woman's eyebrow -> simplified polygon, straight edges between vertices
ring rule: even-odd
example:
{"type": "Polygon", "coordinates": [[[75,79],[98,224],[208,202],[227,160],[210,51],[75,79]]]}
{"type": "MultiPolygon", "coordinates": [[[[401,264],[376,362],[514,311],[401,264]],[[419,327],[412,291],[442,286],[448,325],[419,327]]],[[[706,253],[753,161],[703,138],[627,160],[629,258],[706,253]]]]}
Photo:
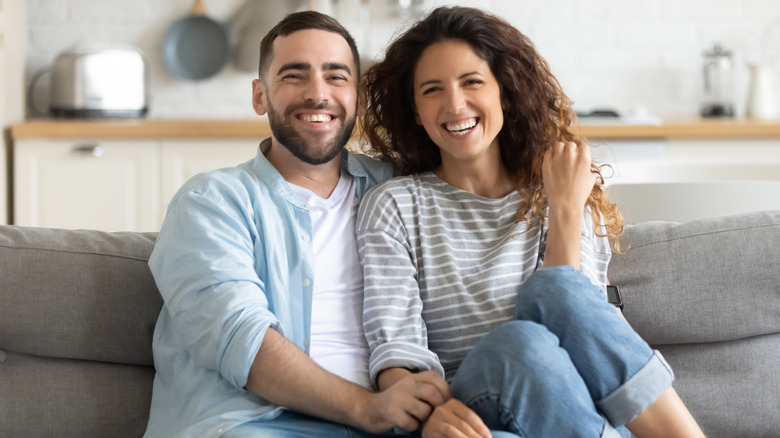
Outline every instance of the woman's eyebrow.
{"type": "MultiPolygon", "coordinates": [[[[421,88],[427,85],[438,84],[442,82],[441,80],[437,79],[433,79],[422,82],[417,88],[421,88]]],[[[477,71],[471,71],[473,72],[469,72],[461,74],[458,78],[458,79],[462,79],[472,75],[476,75],[483,76],[481,72],[477,71]]]]}

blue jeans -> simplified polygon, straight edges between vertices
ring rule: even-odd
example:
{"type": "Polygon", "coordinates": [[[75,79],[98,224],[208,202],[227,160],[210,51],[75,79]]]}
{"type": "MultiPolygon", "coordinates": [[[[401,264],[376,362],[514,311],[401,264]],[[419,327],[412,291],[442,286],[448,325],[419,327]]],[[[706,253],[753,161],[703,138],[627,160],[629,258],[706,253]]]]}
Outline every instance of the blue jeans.
{"type": "MultiPolygon", "coordinates": [[[[401,438],[405,436],[413,436],[412,433],[398,430],[398,434],[390,432],[386,434],[373,434],[347,426],[291,411],[284,411],[277,417],[271,420],[259,420],[243,424],[223,434],[219,438],[306,438],[310,437],[345,438],[401,438]]],[[[513,434],[498,431],[493,433],[493,438],[514,438],[513,434]]]]}
{"type": "Polygon", "coordinates": [[[508,431],[522,437],[608,437],[631,436],[624,425],[654,402],[672,383],[673,373],[661,355],[651,349],[605,299],[602,291],[591,283],[581,272],[570,266],[559,266],[542,269],[534,273],[521,287],[518,295],[514,321],[503,324],[484,337],[465,358],[451,384],[453,395],[478,413],[489,428],[508,431]]]}
{"type": "Polygon", "coordinates": [[[353,438],[399,438],[391,433],[380,435],[373,434],[347,426],[292,411],[284,411],[276,418],[269,420],[259,420],[245,423],[223,434],[220,438],[293,438],[316,437],[353,438]]]}

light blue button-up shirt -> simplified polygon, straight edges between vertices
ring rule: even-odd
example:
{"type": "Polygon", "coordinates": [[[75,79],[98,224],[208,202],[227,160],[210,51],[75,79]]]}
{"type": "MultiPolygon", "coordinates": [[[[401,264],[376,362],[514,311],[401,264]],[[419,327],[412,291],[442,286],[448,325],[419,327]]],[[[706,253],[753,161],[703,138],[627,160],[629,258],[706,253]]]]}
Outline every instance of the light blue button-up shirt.
{"type": "MultiPolygon", "coordinates": [[[[147,437],[214,437],[237,425],[253,419],[278,416],[278,407],[244,389],[252,363],[260,347],[266,330],[271,326],[308,353],[309,345],[314,263],[311,238],[312,232],[310,215],[304,201],[292,191],[288,184],[262,153],[270,144],[270,139],[262,142],[255,159],[238,166],[198,175],[184,185],[171,202],[149,263],[164,302],[155,330],[153,347],[156,371],[147,437]]],[[[392,176],[390,167],[369,157],[343,152],[340,166],[356,178],[356,198],[361,199],[368,188],[392,176]]]]}

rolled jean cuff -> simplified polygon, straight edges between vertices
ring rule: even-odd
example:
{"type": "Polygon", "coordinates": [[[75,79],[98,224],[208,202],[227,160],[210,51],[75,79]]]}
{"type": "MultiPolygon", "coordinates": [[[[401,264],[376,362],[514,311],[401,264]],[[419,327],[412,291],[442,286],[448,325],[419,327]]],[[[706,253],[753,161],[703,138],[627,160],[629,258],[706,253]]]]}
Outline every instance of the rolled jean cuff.
{"type": "Polygon", "coordinates": [[[601,400],[596,402],[597,406],[611,424],[616,427],[626,424],[632,420],[658,399],[672,384],[674,377],[673,371],[659,351],[655,350],[647,364],[640,369],[637,373],[626,382],[601,400]]]}

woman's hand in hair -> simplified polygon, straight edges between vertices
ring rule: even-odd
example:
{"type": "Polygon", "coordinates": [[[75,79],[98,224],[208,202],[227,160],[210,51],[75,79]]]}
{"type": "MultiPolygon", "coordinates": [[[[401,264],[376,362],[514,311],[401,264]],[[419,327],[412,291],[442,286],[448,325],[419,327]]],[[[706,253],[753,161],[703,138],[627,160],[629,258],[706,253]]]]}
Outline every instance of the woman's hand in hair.
{"type": "Polygon", "coordinates": [[[564,143],[559,142],[548,149],[544,155],[542,169],[544,187],[551,213],[561,211],[574,212],[580,216],[596,181],[596,176],[591,170],[591,158],[590,149],[587,144],[578,145],[573,142],[564,143]]]}
{"type": "Polygon", "coordinates": [[[568,265],[580,269],[581,236],[585,204],[596,181],[596,175],[591,172],[591,158],[589,146],[570,143],[556,143],[547,150],[543,158],[543,182],[548,203],[549,225],[544,262],[545,267],[568,265]]]}

